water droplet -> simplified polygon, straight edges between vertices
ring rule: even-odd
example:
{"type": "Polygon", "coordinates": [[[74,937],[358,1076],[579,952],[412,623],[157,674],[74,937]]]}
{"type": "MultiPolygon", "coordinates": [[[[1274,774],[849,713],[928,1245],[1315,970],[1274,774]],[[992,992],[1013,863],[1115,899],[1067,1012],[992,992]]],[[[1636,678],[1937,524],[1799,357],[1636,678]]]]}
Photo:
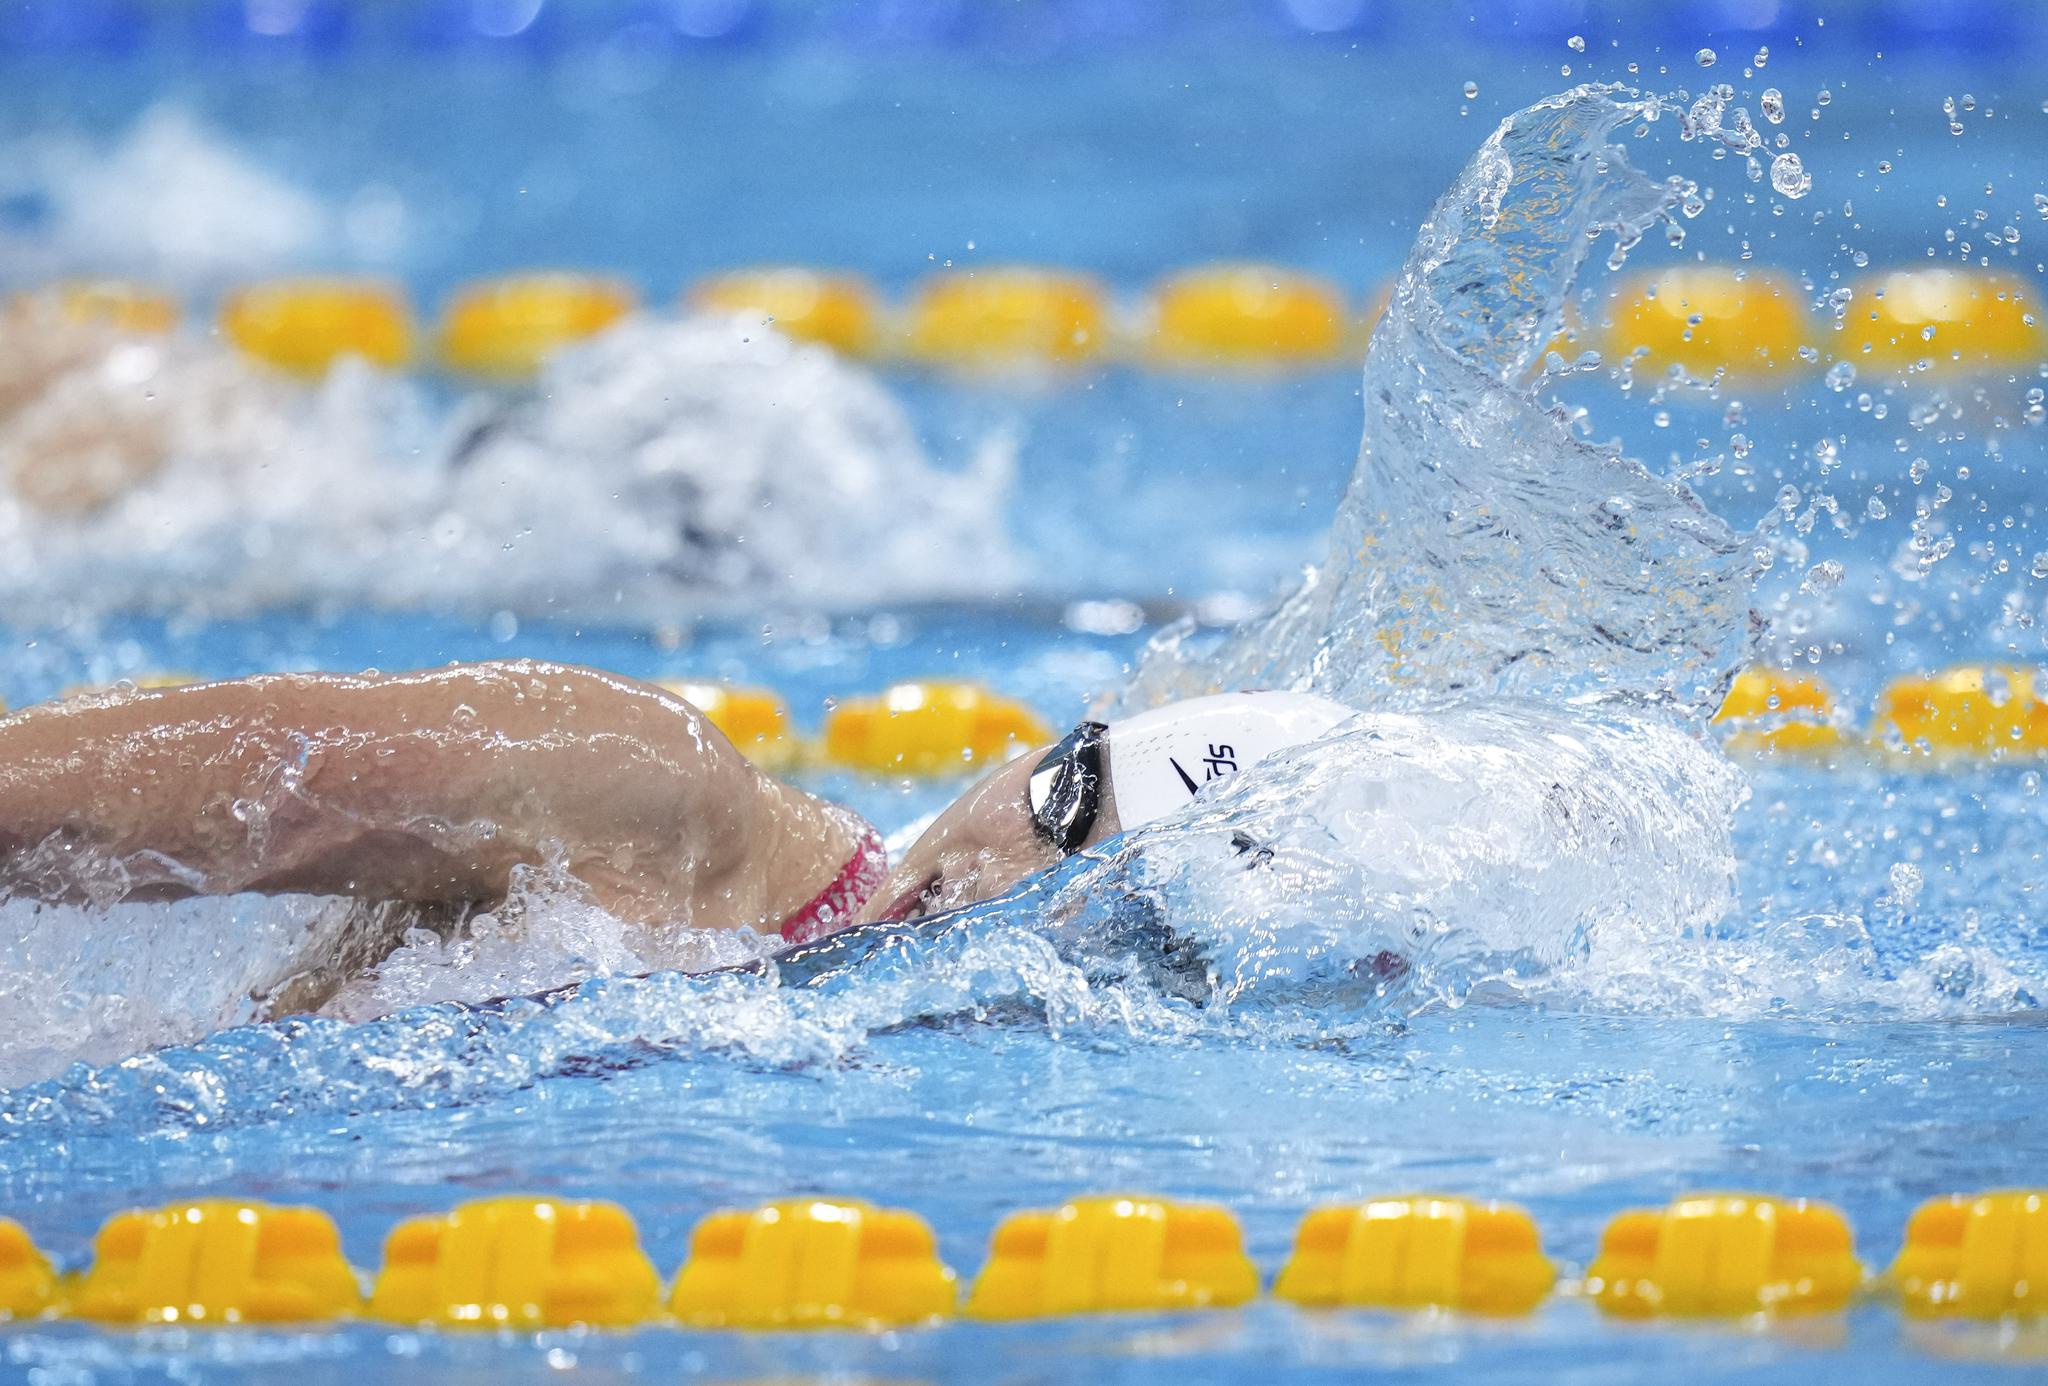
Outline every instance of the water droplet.
{"type": "Polygon", "coordinates": [[[1768,47],[1760,47],[1752,59],[1752,64],[1755,68],[1762,69],[1767,65],[1770,54],[1768,47]]]}
{"type": "Polygon", "coordinates": [[[1828,559],[1814,565],[1806,573],[1801,585],[1802,590],[1811,595],[1820,595],[1833,591],[1841,585],[1845,575],[1845,567],[1839,560],[1828,559]]]}
{"type": "Polygon", "coordinates": [[[1802,198],[1811,188],[1811,179],[1804,169],[1802,161],[1796,153],[1788,152],[1776,155],[1771,162],[1770,174],[1772,186],[1782,196],[1792,199],[1802,198]]]}
{"type": "Polygon", "coordinates": [[[1587,47],[1585,38],[1581,35],[1574,34],[1568,38],[1567,45],[1572,51],[1581,53],[1585,52],[1587,47]]]}
{"type": "Polygon", "coordinates": [[[1823,87],[1817,94],[1815,99],[1817,106],[1824,107],[1832,103],[1832,91],[1823,87]]]}
{"type": "Polygon", "coordinates": [[[1695,62],[1702,68],[1712,68],[1717,61],[1717,54],[1714,49],[1704,47],[1696,51],[1695,62]]]}
{"type": "Polygon", "coordinates": [[[1889,876],[1892,893],[1900,909],[1911,910],[1924,886],[1924,875],[1918,868],[1908,863],[1897,863],[1890,868],[1889,876]]]}
{"type": "Polygon", "coordinates": [[[1759,99],[1761,113],[1768,122],[1775,124],[1782,123],[1785,116],[1785,107],[1782,93],[1777,88],[1765,88],[1759,99]]]}
{"type": "Polygon", "coordinates": [[[1468,99],[1472,99],[1477,97],[1480,91],[1478,82],[1469,80],[1465,82],[1463,89],[1464,96],[1468,99]]]}
{"type": "Polygon", "coordinates": [[[2048,579],[2048,550],[2034,555],[2031,564],[2030,571],[2033,577],[2040,579],[2048,579]]]}
{"type": "Polygon", "coordinates": [[[1856,370],[1853,364],[1847,361],[1841,361],[1832,366],[1825,374],[1824,381],[1828,388],[1838,393],[1846,389],[1856,379],[1856,370]]]}

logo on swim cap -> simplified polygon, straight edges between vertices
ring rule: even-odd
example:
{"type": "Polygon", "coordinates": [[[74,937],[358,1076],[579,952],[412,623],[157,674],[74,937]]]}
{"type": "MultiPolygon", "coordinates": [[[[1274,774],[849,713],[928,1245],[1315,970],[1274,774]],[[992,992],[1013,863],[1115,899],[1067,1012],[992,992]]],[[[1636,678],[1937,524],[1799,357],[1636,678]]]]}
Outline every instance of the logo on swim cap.
{"type": "Polygon", "coordinates": [[[1223,779],[1275,752],[1319,738],[1355,713],[1350,707],[1317,695],[1281,691],[1213,695],[1178,702],[1114,723],[1108,730],[1109,769],[1119,819],[1125,829],[1150,821],[1184,806],[1208,784],[1223,779]]]}

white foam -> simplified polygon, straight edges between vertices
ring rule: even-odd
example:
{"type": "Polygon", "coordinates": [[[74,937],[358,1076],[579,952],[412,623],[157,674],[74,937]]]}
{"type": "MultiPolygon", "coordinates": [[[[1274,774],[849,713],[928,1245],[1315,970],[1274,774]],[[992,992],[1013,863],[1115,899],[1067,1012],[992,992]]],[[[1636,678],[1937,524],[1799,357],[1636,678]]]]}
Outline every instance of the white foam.
{"type": "Polygon", "coordinates": [[[248,156],[234,142],[183,107],[163,103],[148,109],[122,137],[104,145],[70,136],[23,140],[6,151],[11,168],[4,185],[35,196],[48,210],[40,226],[0,237],[0,258],[12,276],[29,282],[67,274],[140,276],[189,293],[213,289],[235,279],[313,262],[336,242],[336,216],[316,196],[248,156]]]}
{"type": "Polygon", "coordinates": [[[785,600],[833,608],[904,598],[995,594],[1014,582],[1020,568],[1001,525],[1011,475],[1007,453],[991,449],[958,473],[931,465],[897,403],[874,377],[819,347],[799,345],[741,319],[634,320],[556,359],[529,395],[473,397],[444,421],[414,384],[347,362],[310,390],[193,340],[122,344],[118,377],[101,361],[76,372],[87,384],[0,422],[0,452],[28,444],[47,409],[147,408],[148,425],[160,429],[166,457],[154,474],[101,509],[56,518],[0,489],[0,598],[20,625],[52,624],[105,611],[142,609],[208,615],[322,603],[669,620],[723,603],[785,600]]]}
{"type": "Polygon", "coordinates": [[[699,972],[765,958],[783,942],[745,930],[649,926],[623,922],[592,903],[574,880],[555,868],[518,868],[505,904],[469,919],[449,938],[425,929],[413,930],[384,960],[347,982],[320,1007],[322,1013],[358,1022],[418,1004],[441,1001],[481,1001],[499,997],[529,995],[596,976],[643,974],[665,970],[699,972]]]}

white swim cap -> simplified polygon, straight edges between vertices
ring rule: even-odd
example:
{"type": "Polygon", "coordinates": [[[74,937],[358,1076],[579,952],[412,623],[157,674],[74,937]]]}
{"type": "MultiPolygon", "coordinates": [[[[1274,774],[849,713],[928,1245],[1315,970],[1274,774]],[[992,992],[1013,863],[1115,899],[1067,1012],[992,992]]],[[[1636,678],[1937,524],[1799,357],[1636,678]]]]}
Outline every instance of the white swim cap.
{"type": "Polygon", "coordinates": [[[1223,779],[1275,752],[1315,740],[1356,714],[1352,708],[1315,694],[1270,691],[1215,695],[1180,701],[1110,724],[1102,737],[1108,749],[1108,773],[1121,825],[1126,829],[1157,819],[1187,804],[1207,784],[1223,779]]]}

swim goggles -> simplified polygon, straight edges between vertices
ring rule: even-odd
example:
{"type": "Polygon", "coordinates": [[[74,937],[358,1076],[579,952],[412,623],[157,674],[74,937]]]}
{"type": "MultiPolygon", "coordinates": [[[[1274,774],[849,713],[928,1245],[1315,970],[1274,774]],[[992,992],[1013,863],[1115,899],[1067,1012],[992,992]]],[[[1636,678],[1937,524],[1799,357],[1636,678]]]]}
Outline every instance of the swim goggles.
{"type": "Polygon", "coordinates": [[[1095,823],[1100,810],[1103,779],[1103,749],[1108,727],[1100,722],[1084,721],[1043,756],[1028,780],[1028,800],[1034,825],[1040,836],[1064,856],[1078,850],[1095,823]]]}

